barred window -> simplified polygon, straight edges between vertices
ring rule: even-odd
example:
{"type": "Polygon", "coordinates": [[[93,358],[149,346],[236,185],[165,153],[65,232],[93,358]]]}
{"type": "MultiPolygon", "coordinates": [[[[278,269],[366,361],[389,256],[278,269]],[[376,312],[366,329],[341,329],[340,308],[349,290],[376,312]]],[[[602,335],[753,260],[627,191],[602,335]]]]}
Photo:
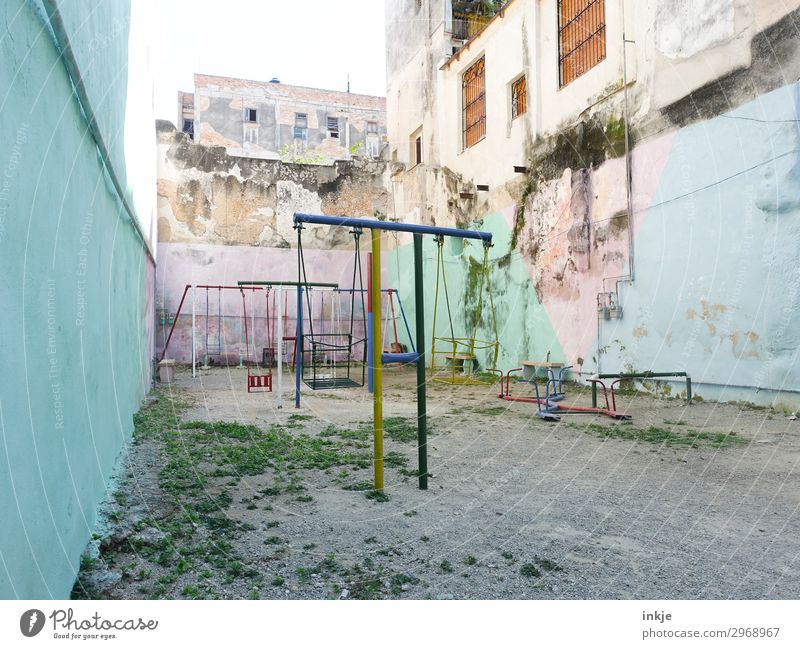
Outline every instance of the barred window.
{"type": "Polygon", "coordinates": [[[511,88],[511,97],[512,119],[526,112],[527,107],[526,86],[526,76],[524,75],[512,83],[511,88]]]}
{"type": "Polygon", "coordinates": [[[482,57],[464,73],[462,81],[463,121],[463,148],[468,148],[484,138],[486,131],[485,69],[485,57],[482,57]]]}
{"type": "Polygon", "coordinates": [[[307,140],[307,133],[308,121],[306,113],[295,113],[295,122],[293,132],[294,139],[307,140]]]}
{"type": "Polygon", "coordinates": [[[592,68],[606,57],[605,0],[558,0],[559,38],[559,86],[563,87],[592,68]]]}

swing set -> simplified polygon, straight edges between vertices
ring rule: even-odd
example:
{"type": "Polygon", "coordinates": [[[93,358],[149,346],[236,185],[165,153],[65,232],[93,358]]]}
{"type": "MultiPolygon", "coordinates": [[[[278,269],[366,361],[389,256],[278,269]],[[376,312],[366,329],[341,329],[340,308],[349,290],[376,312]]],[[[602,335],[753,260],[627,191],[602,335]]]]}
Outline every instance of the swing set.
{"type": "Polygon", "coordinates": [[[443,255],[444,236],[438,234],[435,238],[437,245],[437,273],[434,305],[430,371],[432,380],[445,383],[465,385],[478,385],[486,383],[487,379],[496,380],[496,374],[502,379],[502,373],[496,367],[499,351],[499,343],[492,291],[491,291],[488,254],[491,242],[484,241],[483,261],[479,273],[479,283],[477,293],[477,303],[468,336],[456,337],[454,328],[443,255]],[[482,315],[485,291],[488,296],[491,319],[491,340],[482,340],[477,337],[482,315]],[[436,328],[441,284],[449,327],[449,336],[436,336],[436,328]],[[475,366],[477,361],[476,352],[488,352],[491,361],[482,373],[475,373],[475,366]]]}
{"type": "MultiPolygon", "coordinates": [[[[372,219],[315,215],[294,213],[294,226],[298,233],[298,305],[301,304],[305,271],[302,250],[302,231],[306,223],[351,228],[355,241],[355,254],[358,258],[354,270],[353,295],[356,291],[355,283],[356,269],[361,269],[358,242],[363,228],[371,230],[371,250],[372,260],[370,271],[369,294],[370,312],[379,316],[370,318],[368,340],[370,351],[368,359],[373,378],[373,420],[374,488],[382,491],[384,487],[383,429],[383,363],[415,363],[417,371],[417,411],[418,477],[420,490],[428,488],[427,444],[426,375],[425,353],[424,298],[422,234],[482,240],[490,246],[492,233],[432,226],[382,221],[372,219]],[[383,230],[413,233],[416,351],[405,353],[387,353],[383,351],[381,324],[381,235],[383,230]]],[[[300,407],[301,367],[296,369],[295,406],[300,407]]],[[[303,341],[302,326],[302,309],[298,308],[298,335],[303,341]]],[[[298,354],[298,365],[302,365],[304,358],[302,341],[298,354]]],[[[356,292],[363,296],[363,284],[356,292]]],[[[485,254],[484,270],[488,264],[485,254]]],[[[478,349],[477,340],[472,351],[478,349]]],[[[353,341],[352,330],[348,341],[353,341]]],[[[351,353],[348,345],[345,351],[351,353]]]]}

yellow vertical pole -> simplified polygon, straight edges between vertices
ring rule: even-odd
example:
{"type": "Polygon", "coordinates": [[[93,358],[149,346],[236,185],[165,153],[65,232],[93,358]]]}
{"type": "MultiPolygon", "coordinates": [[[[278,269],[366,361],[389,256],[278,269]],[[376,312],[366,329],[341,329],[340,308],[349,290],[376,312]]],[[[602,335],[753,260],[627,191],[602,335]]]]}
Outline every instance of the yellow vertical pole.
{"type": "Polygon", "coordinates": [[[372,346],[373,388],[374,447],[374,489],[383,491],[384,486],[383,431],[382,408],[382,370],[381,357],[383,346],[381,338],[381,238],[381,230],[371,229],[372,254],[371,283],[372,293],[370,297],[372,306],[372,346]]]}

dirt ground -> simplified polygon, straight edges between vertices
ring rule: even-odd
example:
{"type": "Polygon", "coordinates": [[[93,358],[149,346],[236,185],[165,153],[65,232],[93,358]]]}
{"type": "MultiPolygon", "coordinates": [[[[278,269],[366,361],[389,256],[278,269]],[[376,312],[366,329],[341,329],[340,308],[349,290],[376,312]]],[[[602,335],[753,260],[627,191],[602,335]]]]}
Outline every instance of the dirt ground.
{"type": "MultiPolygon", "coordinates": [[[[104,524],[84,557],[73,597],[140,598],[245,598],[300,599],[335,598],[534,599],[705,599],[800,598],[800,424],[785,413],[738,404],[693,403],[628,393],[618,397],[618,408],[632,415],[630,423],[592,415],[567,415],[555,424],[535,418],[533,405],[499,400],[496,386],[455,386],[433,383],[428,390],[430,489],[416,487],[415,372],[395,369],[385,371],[386,497],[370,490],[372,400],[366,389],[303,391],[301,409],[293,408],[291,376],[285,375],[286,404],[278,411],[275,393],[247,394],[244,370],[219,368],[203,371],[196,380],[183,369],[174,384],[157,390],[124,458],[116,487],[100,514],[104,524]]],[[[567,402],[590,404],[589,389],[569,385],[567,402]]]]}

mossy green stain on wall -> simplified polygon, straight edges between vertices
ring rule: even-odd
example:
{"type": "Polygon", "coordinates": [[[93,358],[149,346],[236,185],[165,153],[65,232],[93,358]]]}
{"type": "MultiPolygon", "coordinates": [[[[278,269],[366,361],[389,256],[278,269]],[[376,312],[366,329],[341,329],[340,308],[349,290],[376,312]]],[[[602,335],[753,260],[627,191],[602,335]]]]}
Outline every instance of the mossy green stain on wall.
{"type": "MultiPolygon", "coordinates": [[[[4,512],[0,544],[0,597],[41,598],[68,597],[81,554],[94,526],[96,509],[120,450],[132,431],[132,416],[147,388],[149,374],[144,303],[145,251],[108,182],[52,40],[30,5],[20,0],[10,0],[0,14],[5,37],[0,39],[0,86],[9,89],[0,108],[0,184],[6,209],[0,230],[0,264],[3,278],[4,314],[0,322],[0,352],[5,376],[0,384],[0,511],[4,512]]],[[[110,71],[111,84],[93,91],[112,98],[109,105],[123,105],[127,90],[127,72],[110,71]]],[[[93,66],[109,65],[127,53],[127,33],[120,33],[93,62],[93,66]]],[[[124,113],[117,113],[107,131],[111,140],[123,137],[124,113]]],[[[71,25],[86,8],[83,3],[61,4],[71,25]]],[[[108,3],[122,25],[127,24],[127,3],[108,3]]]]}
{"type": "MultiPolygon", "coordinates": [[[[538,300],[529,275],[517,254],[503,255],[510,242],[511,234],[503,214],[493,213],[469,225],[471,229],[493,232],[493,246],[489,252],[489,276],[494,303],[500,349],[497,366],[504,371],[518,366],[521,360],[543,360],[549,352],[551,360],[564,360],[564,354],[545,310],[538,300]]],[[[453,316],[453,329],[455,336],[469,336],[477,309],[477,290],[483,258],[483,244],[477,241],[464,240],[462,253],[454,254],[445,242],[443,253],[453,316]]],[[[414,285],[413,246],[409,244],[390,251],[386,256],[386,270],[389,286],[398,287],[406,314],[413,328],[415,310],[413,289],[414,285]]],[[[436,282],[436,245],[432,237],[423,237],[426,343],[426,352],[430,352],[436,282]]],[[[488,295],[484,291],[480,323],[475,337],[488,342],[494,339],[488,295]]],[[[436,327],[437,336],[451,336],[441,284],[436,327]]],[[[486,349],[476,353],[481,369],[490,365],[492,350],[486,349]]]]}

